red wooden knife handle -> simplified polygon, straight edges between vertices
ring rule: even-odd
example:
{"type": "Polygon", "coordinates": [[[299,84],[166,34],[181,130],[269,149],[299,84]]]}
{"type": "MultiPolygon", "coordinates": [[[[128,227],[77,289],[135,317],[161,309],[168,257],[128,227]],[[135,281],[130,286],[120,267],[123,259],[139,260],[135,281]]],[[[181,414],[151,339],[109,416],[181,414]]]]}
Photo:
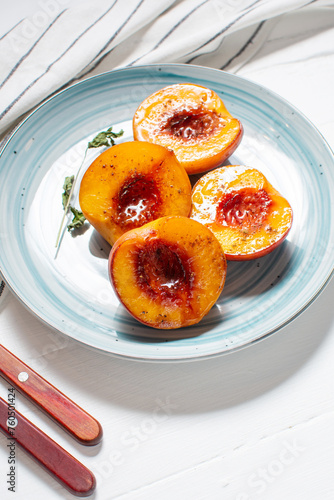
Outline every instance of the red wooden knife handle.
{"type": "Polygon", "coordinates": [[[89,496],[94,490],[96,485],[96,481],[93,473],[82,464],[42,431],[22,415],[15,410],[15,417],[17,422],[15,427],[8,427],[9,409],[8,404],[0,397],[0,430],[9,438],[11,445],[15,447],[16,443],[41,465],[68,490],[73,494],[79,496],[89,496]]]}
{"type": "Polygon", "coordinates": [[[61,392],[41,376],[0,344],[0,375],[21,392],[30,398],[36,404],[45,411],[60,425],[82,444],[89,445],[94,445],[101,441],[102,435],[102,428],[99,422],[61,392]]]}

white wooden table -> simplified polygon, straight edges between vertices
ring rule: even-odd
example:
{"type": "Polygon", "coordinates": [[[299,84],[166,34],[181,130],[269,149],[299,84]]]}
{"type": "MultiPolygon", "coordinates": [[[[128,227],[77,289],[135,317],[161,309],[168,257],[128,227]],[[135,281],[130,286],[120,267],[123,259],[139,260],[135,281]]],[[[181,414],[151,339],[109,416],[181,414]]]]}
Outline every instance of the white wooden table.
{"type": "MultiPolygon", "coordinates": [[[[8,292],[0,303],[0,330],[2,343],[98,419],[105,430],[101,445],[88,448],[75,443],[35,407],[17,393],[17,408],[95,473],[98,487],[92,498],[100,500],[332,500],[334,496],[334,335],[333,308],[334,284],[333,279],[314,303],[287,327],[263,341],[233,354],[203,361],[167,364],[137,362],[113,357],[87,348],[51,330],[36,319],[8,292]]],[[[311,13],[296,13],[282,17],[275,23],[265,45],[248,64],[240,68],[239,74],[275,91],[302,111],[318,128],[330,145],[334,148],[334,9],[320,9],[311,13]]],[[[51,500],[73,497],[21,451],[17,450],[16,493],[7,490],[8,450],[6,438],[0,434],[0,499],[51,500]]],[[[0,379],[0,395],[6,399],[9,385],[0,379]]]]}

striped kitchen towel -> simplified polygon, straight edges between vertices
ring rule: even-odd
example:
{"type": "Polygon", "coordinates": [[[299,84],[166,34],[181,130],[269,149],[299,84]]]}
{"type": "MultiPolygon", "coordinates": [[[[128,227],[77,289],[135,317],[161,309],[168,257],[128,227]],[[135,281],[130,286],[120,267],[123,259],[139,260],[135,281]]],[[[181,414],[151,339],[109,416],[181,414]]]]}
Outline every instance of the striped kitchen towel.
{"type": "Polygon", "coordinates": [[[68,0],[40,0],[38,9],[28,18],[23,19],[5,33],[0,34],[0,137],[4,135],[21,117],[51,94],[63,87],[88,76],[119,67],[163,62],[190,63],[213,67],[235,72],[251,58],[265,41],[277,17],[294,10],[334,5],[334,0],[109,0],[79,3],[68,0]]]}

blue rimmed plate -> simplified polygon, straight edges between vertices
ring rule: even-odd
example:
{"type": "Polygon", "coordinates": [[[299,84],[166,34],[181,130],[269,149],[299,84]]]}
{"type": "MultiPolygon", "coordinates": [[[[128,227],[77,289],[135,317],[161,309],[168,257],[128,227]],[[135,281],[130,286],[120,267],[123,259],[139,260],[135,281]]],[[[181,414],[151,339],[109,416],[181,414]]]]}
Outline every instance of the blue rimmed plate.
{"type": "MultiPolygon", "coordinates": [[[[188,65],[166,64],[120,69],[90,78],[60,92],[41,105],[21,123],[8,140],[2,152],[0,162],[0,268],[7,282],[16,295],[34,314],[51,327],[85,344],[116,355],[149,360],[182,360],[214,356],[246,346],[280,329],[298,315],[314,300],[332,275],[334,231],[333,217],[334,167],[333,154],[314,126],[294,108],[275,94],[242,78],[212,69],[188,65]],[[245,164],[260,169],[272,184],[289,200],[294,212],[294,223],[287,239],[277,250],[260,259],[248,262],[229,262],[226,285],[220,298],[210,312],[198,325],[176,331],[160,331],[145,327],[128,315],[116,298],[109,283],[107,269],[108,245],[90,226],[74,237],[66,231],[58,255],[55,259],[55,240],[62,215],[61,196],[64,177],[76,173],[82,161],[87,143],[99,131],[113,125],[115,131],[124,130],[123,140],[131,139],[131,121],[138,104],[151,93],[167,85],[179,82],[192,82],[211,88],[222,97],[230,113],[240,119],[244,126],[244,136],[241,144],[229,160],[231,164],[245,164]]],[[[83,168],[100,152],[90,149],[83,168]]]]}

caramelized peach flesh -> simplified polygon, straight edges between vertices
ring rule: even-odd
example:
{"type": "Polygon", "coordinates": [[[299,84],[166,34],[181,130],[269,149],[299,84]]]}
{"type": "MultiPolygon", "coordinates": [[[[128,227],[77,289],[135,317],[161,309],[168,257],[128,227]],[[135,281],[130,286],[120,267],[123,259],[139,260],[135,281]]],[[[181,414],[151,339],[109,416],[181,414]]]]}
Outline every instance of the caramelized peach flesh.
{"type": "Polygon", "coordinates": [[[215,235],[221,244],[226,256],[227,260],[247,260],[256,258],[266,255],[283,242],[291,228],[293,215],[291,207],[287,200],[271,185],[263,174],[257,170],[249,167],[238,165],[232,166],[220,167],[204,175],[195,185],[193,189],[191,218],[200,222],[209,228],[215,235]]]}
{"type": "Polygon", "coordinates": [[[209,311],[217,300],[224,286],[226,275],[226,260],[221,246],[211,231],[198,222],[181,216],[164,217],[132,230],[120,237],[112,248],[109,258],[109,273],[111,282],[120,301],[130,313],[140,322],[157,329],[174,329],[192,325],[199,322],[209,311]]]}
{"type": "Polygon", "coordinates": [[[202,86],[189,83],[182,83],[169,86],[157,91],[142,102],[136,111],[133,118],[133,132],[135,140],[151,142],[162,145],[174,151],[175,155],[189,174],[204,172],[216,167],[224,162],[235,150],[241,141],[243,130],[241,123],[229,113],[220,97],[213,91],[202,86]]]}
{"type": "Polygon", "coordinates": [[[177,160],[173,152],[161,146],[145,142],[129,141],[114,146],[103,152],[91,165],[84,174],[80,187],[79,198],[81,209],[86,218],[99,233],[112,245],[123,233],[166,215],[174,215],[189,216],[191,205],[191,185],[187,173],[177,160]]]}

